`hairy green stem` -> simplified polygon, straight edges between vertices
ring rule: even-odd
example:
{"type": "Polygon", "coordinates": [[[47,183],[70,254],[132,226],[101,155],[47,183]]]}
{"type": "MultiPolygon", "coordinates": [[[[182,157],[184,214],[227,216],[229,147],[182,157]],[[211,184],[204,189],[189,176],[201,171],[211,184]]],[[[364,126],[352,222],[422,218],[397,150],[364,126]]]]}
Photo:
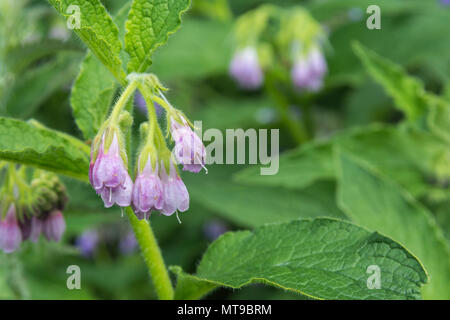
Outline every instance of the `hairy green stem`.
{"type": "Polygon", "coordinates": [[[138,220],[130,207],[125,209],[141,250],[142,254],[150,274],[157,294],[160,300],[172,300],[174,296],[174,292],[170,278],[158,245],[150,224],[147,220],[138,220]]]}
{"type": "Polygon", "coordinates": [[[139,84],[139,89],[142,95],[143,96],[147,106],[148,115],[150,128],[149,127],[148,138],[149,140],[153,145],[154,141],[154,136],[156,128],[158,125],[156,112],[153,103],[152,98],[148,93],[145,87],[141,84],[139,84]]]}
{"type": "Polygon", "coordinates": [[[125,89],[117,102],[113,108],[113,110],[110,117],[110,121],[113,123],[117,123],[121,112],[126,105],[127,102],[136,89],[138,85],[138,81],[133,81],[129,83],[129,84],[125,89]]]}

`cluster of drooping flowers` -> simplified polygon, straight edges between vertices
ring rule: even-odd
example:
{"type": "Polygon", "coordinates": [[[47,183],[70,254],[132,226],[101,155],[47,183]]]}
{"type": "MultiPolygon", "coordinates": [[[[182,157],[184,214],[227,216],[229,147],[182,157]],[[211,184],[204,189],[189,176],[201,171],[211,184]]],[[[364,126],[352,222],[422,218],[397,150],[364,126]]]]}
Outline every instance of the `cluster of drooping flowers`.
{"type": "Polygon", "coordinates": [[[314,47],[307,52],[300,55],[295,61],[293,67],[291,71],[292,80],[296,88],[301,89],[307,90],[315,92],[321,89],[323,85],[323,78],[327,71],[327,65],[324,56],[319,47],[314,47]]]}
{"type": "Polygon", "coordinates": [[[152,211],[158,211],[165,215],[171,215],[177,211],[185,212],[189,207],[189,195],[187,189],[178,172],[177,164],[183,165],[183,170],[198,173],[205,165],[206,151],[201,140],[193,130],[190,123],[182,112],[171,105],[165,97],[162,91],[166,90],[154,74],[131,74],[128,78],[129,84],[114,107],[110,117],[104,123],[92,145],[89,177],[92,185],[97,193],[101,196],[106,208],[116,204],[121,207],[132,206],[138,219],[148,219],[152,211]],[[130,116],[122,109],[136,88],[140,90],[148,109],[149,120],[141,125],[141,141],[136,163],[135,177],[134,184],[128,172],[128,163],[124,140],[124,134],[120,119],[130,116]],[[172,152],[168,149],[163,133],[159,125],[155,109],[156,104],[160,105],[166,112],[168,133],[172,138],[175,145],[172,152]]]}
{"type": "Polygon", "coordinates": [[[323,87],[323,78],[327,71],[327,64],[321,46],[325,38],[323,29],[305,10],[299,7],[290,10],[286,10],[269,5],[265,5],[243,15],[237,20],[235,34],[237,49],[230,63],[229,72],[232,78],[234,78],[241,88],[248,89],[258,89],[263,84],[265,77],[264,72],[273,70],[277,73],[286,66],[291,66],[291,81],[296,89],[316,92],[323,87]],[[279,30],[274,31],[274,26],[270,21],[279,21],[279,30]]]}
{"type": "Polygon", "coordinates": [[[67,197],[65,192],[65,188],[56,175],[40,171],[35,171],[33,178],[29,184],[26,179],[25,166],[17,171],[14,164],[8,164],[9,169],[6,175],[5,182],[2,187],[0,203],[2,208],[0,216],[0,249],[6,253],[11,253],[17,250],[22,242],[26,240],[36,243],[42,233],[48,241],[59,241],[65,230],[65,222],[62,211],[67,201],[67,197]]]}

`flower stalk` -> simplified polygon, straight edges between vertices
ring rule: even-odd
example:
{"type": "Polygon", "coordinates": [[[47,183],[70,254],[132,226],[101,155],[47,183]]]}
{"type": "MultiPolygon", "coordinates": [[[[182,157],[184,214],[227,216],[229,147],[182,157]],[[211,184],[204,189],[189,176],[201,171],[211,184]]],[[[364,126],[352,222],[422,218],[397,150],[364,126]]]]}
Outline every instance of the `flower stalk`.
{"type": "Polygon", "coordinates": [[[167,268],[166,267],[159,247],[151,227],[150,222],[144,219],[140,220],[137,218],[132,209],[129,207],[125,209],[141,250],[144,260],[147,266],[153,282],[157,295],[160,300],[172,300],[174,296],[174,292],[167,268]]]}

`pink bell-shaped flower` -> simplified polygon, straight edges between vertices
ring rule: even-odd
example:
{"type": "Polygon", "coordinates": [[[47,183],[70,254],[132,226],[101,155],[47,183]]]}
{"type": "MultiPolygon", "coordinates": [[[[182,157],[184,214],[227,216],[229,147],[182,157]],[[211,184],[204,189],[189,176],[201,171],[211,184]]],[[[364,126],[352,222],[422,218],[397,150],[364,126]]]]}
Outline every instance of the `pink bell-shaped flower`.
{"type": "Polygon", "coordinates": [[[0,248],[6,253],[11,253],[18,249],[22,241],[22,236],[20,227],[17,219],[15,206],[12,204],[8,210],[6,215],[4,219],[0,221],[0,248]]]}
{"type": "Polygon", "coordinates": [[[171,161],[170,166],[170,171],[167,175],[166,169],[164,163],[162,163],[161,170],[161,180],[163,188],[163,200],[161,212],[165,215],[171,215],[178,210],[182,212],[188,210],[189,206],[189,195],[186,187],[182,180],[179,176],[173,163],[171,161]]]}
{"type": "Polygon", "coordinates": [[[163,187],[160,179],[158,175],[158,163],[155,164],[155,168],[153,171],[150,157],[149,155],[142,172],[140,168],[140,160],[138,167],[138,173],[133,187],[132,200],[134,211],[138,219],[148,219],[152,210],[161,210],[163,203],[163,187]]]}
{"type": "MultiPolygon", "coordinates": [[[[131,202],[131,197],[133,184],[128,172],[120,151],[120,147],[117,135],[114,133],[111,144],[107,150],[105,144],[105,134],[103,134],[102,139],[96,159],[91,159],[90,170],[89,175],[90,181],[96,192],[101,195],[105,207],[110,207],[115,204],[124,207],[129,206],[131,202]]],[[[93,157],[93,152],[91,152],[91,157],[93,157]]]]}
{"type": "Polygon", "coordinates": [[[195,132],[191,128],[184,118],[181,117],[183,124],[181,124],[172,118],[171,123],[171,134],[176,146],[173,151],[175,157],[178,163],[183,165],[183,170],[198,173],[203,168],[205,168],[206,150],[204,144],[195,132]]]}

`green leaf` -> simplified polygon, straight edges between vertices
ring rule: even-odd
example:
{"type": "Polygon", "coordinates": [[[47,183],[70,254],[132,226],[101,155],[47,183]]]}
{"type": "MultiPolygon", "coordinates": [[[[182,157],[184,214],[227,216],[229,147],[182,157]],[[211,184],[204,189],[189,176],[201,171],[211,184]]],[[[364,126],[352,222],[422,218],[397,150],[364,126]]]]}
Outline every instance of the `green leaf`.
{"type": "Polygon", "coordinates": [[[420,299],[420,286],[427,281],[427,275],[420,262],[406,249],[392,240],[375,232],[370,232],[353,224],[333,219],[322,218],[311,220],[297,220],[286,223],[266,225],[251,231],[229,232],[222,236],[209,247],[200,262],[195,276],[184,275],[179,268],[171,268],[180,276],[175,295],[179,299],[197,297],[217,286],[222,286],[236,289],[254,283],[262,283],[318,299],[420,299]],[[381,281],[381,289],[369,289],[367,283],[371,273],[367,271],[369,266],[379,266],[381,281]],[[189,283],[194,287],[189,289],[189,283]]]}
{"type": "Polygon", "coordinates": [[[156,48],[167,42],[169,35],[174,33],[179,27],[181,23],[181,15],[189,9],[190,0],[134,0],[126,24],[125,47],[130,56],[130,60],[127,67],[129,73],[134,72],[146,72],[152,62],[151,57],[156,48]]]}
{"type": "Polygon", "coordinates": [[[397,107],[406,114],[409,120],[415,121],[424,113],[427,107],[426,94],[422,83],[418,80],[410,76],[399,66],[357,43],[353,46],[355,52],[359,57],[373,78],[378,81],[393,98],[397,107]]]}
{"type": "Polygon", "coordinates": [[[0,117],[0,159],[11,161],[44,169],[67,175],[83,180],[87,180],[89,165],[89,147],[82,142],[65,134],[44,127],[35,123],[29,123],[14,119],[0,117]]]}
{"type": "Polygon", "coordinates": [[[340,206],[352,221],[371,230],[376,230],[402,244],[412,251],[423,263],[431,278],[430,283],[423,288],[423,296],[427,299],[450,299],[450,251],[442,233],[437,226],[430,212],[396,184],[392,182],[353,156],[343,153],[337,153],[338,161],[340,166],[338,194],[337,198],[340,206]]]}
{"type": "Polygon", "coordinates": [[[254,186],[250,187],[230,180],[237,168],[229,165],[216,165],[208,167],[209,175],[184,175],[183,178],[189,191],[192,201],[223,216],[240,225],[253,227],[268,223],[289,221],[298,218],[311,218],[325,216],[344,218],[345,217],[335,205],[335,185],[331,182],[326,181],[314,184],[303,190],[289,190],[277,187],[254,186]]]}
{"type": "Polygon", "coordinates": [[[122,67],[122,62],[120,55],[122,44],[119,38],[119,30],[106,10],[99,0],[49,0],[52,6],[61,14],[67,18],[71,15],[67,12],[68,6],[75,5],[79,6],[81,15],[81,25],[80,29],[73,29],[80,38],[98,58],[111,72],[121,84],[124,84],[126,75],[122,67]]]}
{"type": "Polygon", "coordinates": [[[99,60],[89,52],[82,63],[80,72],[72,88],[71,103],[75,120],[78,126],[83,133],[86,140],[93,139],[104,121],[106,117],[116,89],[117,88],[115,79],[99,60]]]}

